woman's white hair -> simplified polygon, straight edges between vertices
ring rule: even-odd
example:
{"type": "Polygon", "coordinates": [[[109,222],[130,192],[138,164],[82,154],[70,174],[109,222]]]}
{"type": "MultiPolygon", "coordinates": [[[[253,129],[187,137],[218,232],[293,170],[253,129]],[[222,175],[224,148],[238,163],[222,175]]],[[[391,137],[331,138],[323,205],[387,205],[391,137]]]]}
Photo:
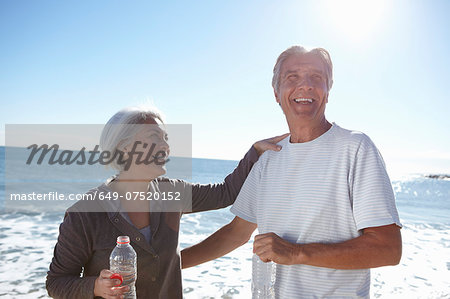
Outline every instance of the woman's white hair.
{"type": "Polygon", "coordinates": [[[292,46],[280,54],[278,58],[274,67],[273,72],[272,85],[275,91],[278,92],[280,83],[280,75],[282,65],[286,59],[292,55],[297,54],[315,54],[321,59],[324,64],[326,70],[327,80],[327,87],[329,91],[332,87],[333,81],[332,71],[333,67],[330,55],[326,49],[320,48],[315,48],[308,50],[302,46],[292,46]]]}
{"type": "Polygon", "coordinates": [[[124,169],[124,163],[118,163],[120,155],[123,154],[124,147],[130,143],[132,139],[138,132],[141,127],[140,125],[148,124],[153,122],[157,124],[164,124],[162,113],[153,105],[145,104],[146,105],[132,106],[124,108],[112,116],[103,128],[100,139],[100,147],[102,151],[106,151],[110,153],[112,157],[116,157],[108,165],[120,171],[124,169]]]}

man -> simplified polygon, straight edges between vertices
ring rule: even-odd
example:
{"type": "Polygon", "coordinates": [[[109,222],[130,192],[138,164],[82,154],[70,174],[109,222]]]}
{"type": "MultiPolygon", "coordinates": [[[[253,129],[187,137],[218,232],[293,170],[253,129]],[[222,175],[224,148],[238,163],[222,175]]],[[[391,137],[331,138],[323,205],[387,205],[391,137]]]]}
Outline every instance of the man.
{"type": "Polygon", "coordinates": [[[260,234],[255,237],[253,250],[263,262],[273,261],[277,264],[275,290],[277,298],[369,298],[370,268],[398,264],[401,256],[401,243],[400,224],[392,188],[381,156],[371,140],[363,133],[346,130],[328,122],[324,113],[332,83],[332,64],[328,51],[319,48],[308,51],[301,46],[294,46],[283,52],[276,61],[272,83],[276,100],[284,112],[291,134],[279,143],[282,147],[281,151],[264,153],[251,171],[231,211],[236,215],[233,221],[202,242],[182,252],[182,264],[186,268],[222,256],[248,241],[253,231],[258,227],[260,234]]]}

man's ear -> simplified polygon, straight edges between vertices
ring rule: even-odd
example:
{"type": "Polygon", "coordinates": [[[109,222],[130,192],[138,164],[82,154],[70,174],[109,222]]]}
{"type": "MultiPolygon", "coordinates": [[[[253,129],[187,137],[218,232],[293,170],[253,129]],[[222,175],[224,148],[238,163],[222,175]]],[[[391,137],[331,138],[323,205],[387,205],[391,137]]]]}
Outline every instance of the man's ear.
{"type": "Polygon", "coordinates": [[[328,100],[329,92],[331,89],[333,85],[333,80],[331,80],[330,85],[331,86],[328,86],[327,96],[326,103],[328,103],[328,100]]]}
{"type": "Polygon", "coordinates": [[[281,106],[281,102],[280,101],[276,90],[275,89],[274,87],[274,95],[277,103],[281,106]]]}

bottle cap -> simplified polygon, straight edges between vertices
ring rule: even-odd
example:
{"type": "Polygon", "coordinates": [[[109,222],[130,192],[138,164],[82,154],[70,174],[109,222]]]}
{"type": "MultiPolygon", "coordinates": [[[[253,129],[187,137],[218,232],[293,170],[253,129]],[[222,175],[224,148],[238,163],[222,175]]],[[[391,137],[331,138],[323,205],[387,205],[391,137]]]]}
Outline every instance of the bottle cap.
{"type": "Polygon", "coordinates": [[[115,273],[111,275],[110,278],[111,279],[117,279],[121,282],[118,284],[113,286],[116,287],[120,286],[123,282],[123,278],[120,274],[116,273],[115,273]]]}
{"type": "Polygon", "coordinates": [[[117,244],[129,244],[130,242],[129,236],[121,236],[117,237],[117,244]]]}

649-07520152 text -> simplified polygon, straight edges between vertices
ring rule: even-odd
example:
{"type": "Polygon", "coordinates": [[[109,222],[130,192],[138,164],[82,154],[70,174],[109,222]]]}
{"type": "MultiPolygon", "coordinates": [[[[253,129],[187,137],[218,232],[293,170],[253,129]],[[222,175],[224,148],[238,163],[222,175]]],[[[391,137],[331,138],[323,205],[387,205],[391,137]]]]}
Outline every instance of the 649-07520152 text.
{"type": "Polygon", "coordinates": [[[83,194],[78,194],[74,193],[66,194],[56,192],[38,193],[34,192],[28,193],[14,193],[10,194],[10,201],[73,201],[88,200],[86,201],[95,200],[117,200],[124,199],[130,201],[141,201],[145,200],[150,201],[181,201],[181,196],[180,192],[175,192],[171,191],[165,192],[127,192],[124,194],[120,194],[117,192],[101,192],[95,191],[95,192],[83,194]]]}

